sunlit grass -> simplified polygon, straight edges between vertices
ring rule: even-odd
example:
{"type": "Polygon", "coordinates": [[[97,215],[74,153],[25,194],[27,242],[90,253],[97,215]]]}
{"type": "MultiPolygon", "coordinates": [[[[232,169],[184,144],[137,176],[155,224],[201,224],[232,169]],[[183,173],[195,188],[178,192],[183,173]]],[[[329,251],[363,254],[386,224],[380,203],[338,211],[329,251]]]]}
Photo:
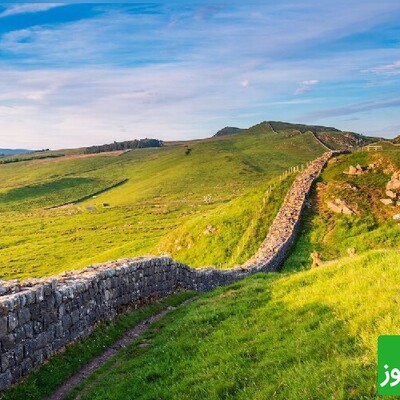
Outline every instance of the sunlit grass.
{"type": "Polygon", "coordinates": [[[262,241],[293,177],[276,186],[276,177],[291,166],[304,164],[322,153],[324,149],[308,134],[294,136],[276,135],[261,123],[245,133],[231,137],[169,145],[162,148],[134,150],[122,155],[101,155],[84,157],[80,154],[69,154],[59,158],[15,163],[0,166],[0,279],[36,277],[50,275],[113,259],[140,255],[169,253],[178,259],[196,266],[209,265],[225,268],[242,262],[254,252],[262,241]],[[123,179],[127,179],[125,184],[75,205],[49,210],[44,209],[89,195],[123,179]],[[263,198],[270,186],[274,188],[264,204],[263,198]],[[207,227],[212,227],[210,234],[203,234],[207,227]],[[189,145],[192,150],[189,155],[186,151],[189,145]],[[250,223],[252,231],[247,231],[250,223]]]}
{"type": "Polygon", "coordinates": [[[354,258],[347,258],[320,268],[285,276],[275,274],[259,275],[204,295],[194,303],[169,315],[157,324],[134,345],[90,379],[91,385],[83,399],[261,399],[376,399],[376,346],[378,334],[400,334],[400,317],[398,312],[400,276],[399,272],[400,254],[397,250],[383,252],[373,251],[354,258]],[[150,347],[137,346],[145,341],[150,347]]]}

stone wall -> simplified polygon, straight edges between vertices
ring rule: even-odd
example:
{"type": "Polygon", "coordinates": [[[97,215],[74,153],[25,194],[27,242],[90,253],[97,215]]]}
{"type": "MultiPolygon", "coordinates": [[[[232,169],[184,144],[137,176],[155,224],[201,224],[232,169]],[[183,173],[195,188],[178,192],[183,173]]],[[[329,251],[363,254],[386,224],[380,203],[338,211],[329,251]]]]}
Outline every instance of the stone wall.
{"type": "Polygon", "coordinates": [[[47,359],[70,343],[88,335],[96,323],[112,319],[128,305],[137,307],[182,289],[204,292],[218,286],[225,285],[260,271],[277,271],[294,241],[298,230],[300,217],[308,194],[315,178],[319,176],[328,159],[339,152],[331,151],[311,162],[307,167],[295,180],[285,199],[283,204],[258,252],[242,266],[227,270],[219,270],[211,268],[195,269],[166,257],[145,257],[116,261],[88,267],[82,271],[66,273],[53,278],[39,279],[31,279],[21,283],[17,281],[0,282],[0,392],[19,380],[31,370],[39,366],[47,359]]]}

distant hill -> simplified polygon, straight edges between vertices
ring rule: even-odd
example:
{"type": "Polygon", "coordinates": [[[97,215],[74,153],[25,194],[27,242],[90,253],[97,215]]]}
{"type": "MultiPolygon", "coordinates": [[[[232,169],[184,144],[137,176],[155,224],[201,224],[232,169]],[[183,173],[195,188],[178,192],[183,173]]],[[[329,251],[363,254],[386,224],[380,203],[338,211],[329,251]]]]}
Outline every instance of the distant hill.
{"type": "Polygon", "coordinates": [[[0,148],[0,156],[7,156],[11,155],[24,154],[28,153],[33,152],[33,150],[21,149],[4,149],[0,148]]]}
{"type": "MultiPolygon", "coordinates": [[[[315,138],[325,146],[331,149],[350,150],[367,144],[376,141],[378,138],[373,138],[352,132],[345,132],[333,127],[329,127],[316,125],[311,125],[291,123],[279,121],[265,121],[246,129],[234,127],[226,127],[218,131],[213,137],[217,137],[234,135],[242,133],[247,133],[251,134],[255,131],[260,132],[272,132],[283,135],[286,137],[290,137],[304,134],[308,132],[313,134],[315,138]]],[[[397,137],[398,143],[400,143],[400,137],[397,137]]]]}
{"type": "MultiPolygon", "coordinates": [[[[265,121],[255,126],[262,124],[276,132],[283,131],[297,131],[297,133],[314,132],[312,133],[325,132],[342,132],[335,128],[331,127],[319,126],[315,125],[295,124],[286,122],[278,121],[265,121]]],[[[212,137],[217,137],[238,134],[248,130],[240,128],[227,126],[216,133],[212,137]]],[[[254,127],[248,128],[250,129],[254,127]]]]}
{"type": "Polygon", "coordinates": [[[396,144],[400,144],[400,135],[397,136],[393,139],[389,140],[393,143],[396,144]]]}
{"type": "Polygon", "coordinates": [[[313,125],[297,124],[278,121],[266,121],[272,128],[273,130],[277,131],[292,130],[296,130],[300,132],[300,133],[304,133],[308,131],[315,133],[324,132],[341,132],[340,130],[333,127],[329,127],[323,126],[313,125]]]}
{"type": "Polygon", "coordinates": [[[355,148],[364,146],[370,143],[377,141],[377,138],[374,138],[351,132],[319,132],[314,134],[323,144],[332,149],[351,150],[355,148]]]}
{"type": "Polygon", "coordinates": [[[213,137],[217,137],[231,135],[240,133],[246,130],[244,129],[239,128],[235,127],[228,127],[228,126],[218,131],[213,137]]]}

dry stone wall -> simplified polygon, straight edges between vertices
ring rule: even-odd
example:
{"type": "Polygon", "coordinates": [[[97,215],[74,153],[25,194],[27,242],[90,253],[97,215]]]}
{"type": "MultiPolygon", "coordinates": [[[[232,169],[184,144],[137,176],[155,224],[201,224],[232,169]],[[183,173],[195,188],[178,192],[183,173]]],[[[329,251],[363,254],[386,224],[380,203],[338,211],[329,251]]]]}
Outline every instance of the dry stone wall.
{"type": "Polygon", "coordinates": [[[54,354],[60,351],[68,344],[87,336],[98,322],[112,319],[127,306],[137,307],[168,295],[182,289],[204,292],[219,286],[228,284],[258,272],[278,270],[295,239],[306,198],[316,177],[320,174],[328,159],[339,152],[330,151],[310,163],[307,167],[295,180],[285,199],[283,204],[270,229],[268,235],[255,256],[242,266],[227,270],[219,270],[211,268],[195,269],[166,257],[143,257],[116,261],[88,267],[82,271],[66,273],[53,278],[41,279],[31,279],[24,282],[12,281],[0,282],[0,391],[15,383],[54,354]]]}

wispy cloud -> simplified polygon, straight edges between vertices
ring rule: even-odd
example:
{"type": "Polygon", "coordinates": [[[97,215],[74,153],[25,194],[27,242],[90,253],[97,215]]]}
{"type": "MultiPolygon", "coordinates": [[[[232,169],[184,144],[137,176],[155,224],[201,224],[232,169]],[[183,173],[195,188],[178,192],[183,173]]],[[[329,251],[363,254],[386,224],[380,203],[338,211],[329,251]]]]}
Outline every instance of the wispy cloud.
{"type": "Polygon", "coordinates": [[[56,7],[59,7],[65,5],[61,3],[20,3],[22,4],[7,5],[5,10],[0,13],[0,18],[20,14],[33,13],[46,11],[56,7]]]}
{"type": "MultiPolygon", "coordinates": [[[[57,147],[83,145],[152,135],[165,139],[203,137],[227,125],[247,126],[265,119],[295,120],[298,115],[307,116],[309,122],[324,118],[337,118],[332,123],[344,121],[341,116],[398,106],[395,88],[367,85],[363,71],[369,69],[371,60],[381,60],[383,67],[374,68],[373,80],[388,81],[377,77],[390,74],[396,83],[397,48],[359,46],[356,40],[350,52],[338,45],[338,41],[380,32],[382,26],[397,25],[400,3],[389,0],[354,0],[360,6],[349,8],[348,1],[338,0],[334,3],[315,0],[308,1],[258,2],[220,1],[218,6],[208,6],[202,1],[182,6],[182,1],[174,0],[164,6],[103,4],[88,6],[84,16],[65,20],[64,10],[60,8],[60,22],[52,14],[48,22],[45,14],[29,18],[21,14],[43,11],[60,5],[54,3],[9,5],[1,14],[20,15],[20,20],[26,21],[0,34],[0,108],[0,147],[4,147],[4,141],[23,140],[31,147],[57,147]],[[28,24],[37,18],[42,22],[28,24]]],[[[364,112],[363,122],[367,127],[373,116],[364,112]]]]}
{"type": "Polygon", "coordinates": [[[389,64],[368,69],[363,72],[369,72],[374,73],[378,75],[391,76],[400,75],[400,61],[396,61],[396,62],[389,64]]]}
{"type": "Polygon", "coordinates": [[[388,108],[399,107],[400,105],[400,98],[394,98],[390,99],[386,99],[373,101],[369,101],[350,104],[346,105],[347,106],[325,109],[309,113],[303,116],[301,119],[306,120],[317,120],[325,118],[356,114],[371,111],[388,108]]]}
{"type": "Polygon", "coordinates": [[[319,82],[319,80],[313,79],[311,80],[306,80],[301,82],[299,87],[296,89],[295,93],[296,95],[305,93],[310,91],[312,87],[318,84],[319,82]]]}

